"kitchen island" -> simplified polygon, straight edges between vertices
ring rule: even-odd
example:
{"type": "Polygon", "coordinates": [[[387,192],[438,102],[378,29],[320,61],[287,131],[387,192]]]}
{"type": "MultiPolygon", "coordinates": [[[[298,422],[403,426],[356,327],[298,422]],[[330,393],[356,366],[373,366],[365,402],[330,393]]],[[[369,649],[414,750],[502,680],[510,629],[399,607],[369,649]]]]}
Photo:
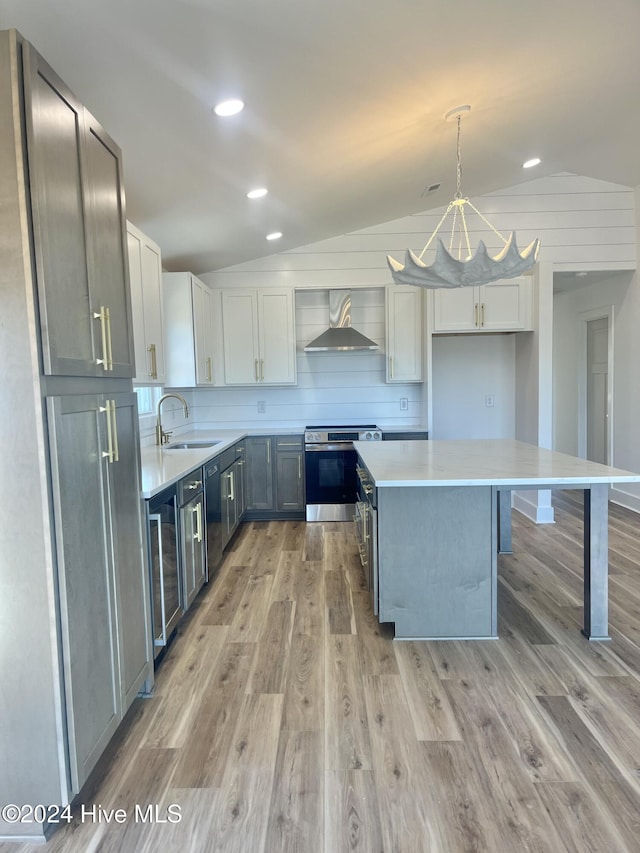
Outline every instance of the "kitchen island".
{"type": "Polygon", "coordinates": [[[515,489],[582,489],[584,493],[584,634],[591,640],[608,639],[608,488],[611,483],[640,482],[639,475],[513,440],[410,441],[382,443],[356,442],[354,446],[375,487],[374,505],[377,509],[378,564],[377,568],[379,621],[394,622],[396,639],[485,639],[497,637],[497,554],[510,540],[510,492],[515,489]]]}

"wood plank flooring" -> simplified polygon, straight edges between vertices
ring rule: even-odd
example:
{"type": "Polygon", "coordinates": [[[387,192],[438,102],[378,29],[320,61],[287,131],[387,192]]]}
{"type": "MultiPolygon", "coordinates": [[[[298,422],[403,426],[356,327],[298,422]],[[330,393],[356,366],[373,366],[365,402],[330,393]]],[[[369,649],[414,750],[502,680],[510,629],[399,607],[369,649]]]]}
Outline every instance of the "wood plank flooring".
{"type": "Polygon", "coordinates": [[[612,505],[610,516],[610,615],[612,643],[589,643],[582,635],[581,494],[569,491],[555,495],[557,524],[539,527],[513,513],[513,554],[499,556],[499,640],[479,642],[393,642],[392,626],[377,624],[370,606],[351,523],[256,522],[243,525],[215,581],[200,595],[158,670],[154,698],[136,700],[122,731],[84,793],[85,807],[125,808],[130,818],[122,825],[82,821],[80,803],[73,823],[55,832],[46,846],[0,843],[0,853],[117,851],[121,853],[211,851],[222,853],[446,853],[535,851],[539,853],[636,853],[640,848],[640,517],[612,505]],[[135,805],[157,805],[163,818],[170,803],[180,806],[182,818],[178,823],[135,822],[135,805]]]}

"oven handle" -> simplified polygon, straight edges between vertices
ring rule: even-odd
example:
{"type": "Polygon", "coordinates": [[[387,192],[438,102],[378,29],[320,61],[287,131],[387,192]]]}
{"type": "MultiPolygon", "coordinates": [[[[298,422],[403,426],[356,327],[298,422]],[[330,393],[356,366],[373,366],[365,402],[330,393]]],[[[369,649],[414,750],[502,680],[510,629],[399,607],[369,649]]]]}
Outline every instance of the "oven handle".
{"type": "Polygon", "coordinates": [[[341,443],[305,444],[305,452],[314,452],[335,451],[354,450],[353,442],[343,442],[341,443]]]}

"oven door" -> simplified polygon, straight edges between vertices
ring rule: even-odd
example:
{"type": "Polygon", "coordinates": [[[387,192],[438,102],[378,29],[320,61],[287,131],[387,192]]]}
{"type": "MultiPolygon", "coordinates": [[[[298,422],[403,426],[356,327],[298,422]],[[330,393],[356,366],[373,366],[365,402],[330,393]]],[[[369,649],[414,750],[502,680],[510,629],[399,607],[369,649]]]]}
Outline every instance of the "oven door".
{"type": "Polygon", "coordinates": [[[356,453],[351,443],[311,444],[305,446],[305,464],[307,517],[307,521],[322,520],[353,520],[354,507],[357,497],[356,453]]]}

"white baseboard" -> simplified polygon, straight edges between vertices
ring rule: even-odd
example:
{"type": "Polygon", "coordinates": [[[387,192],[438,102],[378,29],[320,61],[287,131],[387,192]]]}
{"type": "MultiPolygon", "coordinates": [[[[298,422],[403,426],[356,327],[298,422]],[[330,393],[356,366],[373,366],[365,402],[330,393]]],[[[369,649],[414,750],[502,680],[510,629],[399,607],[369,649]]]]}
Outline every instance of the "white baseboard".
{"type": "Polygon", "coordinates": [[[512,506],[517,510],[534,522],[538,524],[550,524],[555,523],[554,510],[553,506],[539,506],[537,502],[537,491],[520,492],[514,491],[512,494],[512,506]]]}
{"type": "Polygon", "coordinates": [[[625,508],[635,512],[640,513],[640,497],[634,494],[631,494],[618,487],[612,486],[609,492],[609,497],[610,501],[625,508]]]}

